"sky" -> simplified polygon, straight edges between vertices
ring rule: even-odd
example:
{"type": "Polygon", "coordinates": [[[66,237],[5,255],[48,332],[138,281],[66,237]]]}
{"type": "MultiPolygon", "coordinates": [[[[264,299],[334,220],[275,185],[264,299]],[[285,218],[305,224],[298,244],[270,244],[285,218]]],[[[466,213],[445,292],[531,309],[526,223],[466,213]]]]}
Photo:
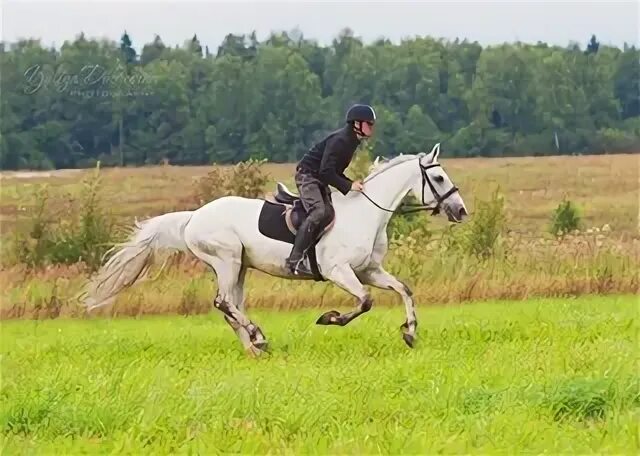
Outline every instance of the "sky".
{"type": "Polygon", "coordinates": [[[82,31],[89,37],[104,37],[118,41],[125,28],[138,51],[158,34],[167,46],[181,45],[196,33],[203,47],[207,44],[214,53],[227,33],[248,34],[255,30],[259,41],[267,38],[270,32],[299,29],[305,37],[317,40],[321,44],[328,44],[345,27],[352,29],[355,35],[367,42],[383,37],[396,41],[415,36],[429,36],[448,39],[465,38],[487,45],[518,41],[534,43],[540,41],[563,46],[576,41],[584,48],[591,35],[595,33],[600,43],[622,47],[624,43],[640,45],[640,1],[540,1],[528,0],[494,1],[469,0],[437,1],[306,1],[294,0],[277,2],[264,0],[244,1],[159,1],[155,0],[115,1],[3,0],[1,39],[11,42],[21,38],[39,38],[44,45],[59,47],[67,40],[72,40],[82,31]]]}

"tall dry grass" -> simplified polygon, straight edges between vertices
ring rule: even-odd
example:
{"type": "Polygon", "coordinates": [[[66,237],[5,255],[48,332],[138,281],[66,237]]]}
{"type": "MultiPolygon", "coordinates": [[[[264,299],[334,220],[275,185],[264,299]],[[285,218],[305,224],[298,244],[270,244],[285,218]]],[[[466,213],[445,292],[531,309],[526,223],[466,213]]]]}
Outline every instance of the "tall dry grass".
{"type": "MultiPolygon", "coordinates": [[[[442,158],[443,165],[458,187],[472,210],[474,198],[488,199],[498,186],[505,196],[505,208],[511,219],[510,228],[522,231],[547,232],[550,224],[549,216],[563,198],[570,200],[583,209],[585,226],[602,226],[608,223],[616,233],[638,234],[640,153],[616,155],[544,157],[484,158],[456,159],[442,158]]],[[[193,188],[195,183],[212,171],[210,166],[152,166],[137,168],[106,168],[101,171],[104,187],[104,192],[114,214],[128,223],[135,217],[142,218],[170,211],[189,209],[194,207],[193,188]]],[[[78,199],[82,193],[81,179],[91,174],[93,170],[65,170],[56,172],[31,173],[28,178],[18,178],[15,173],[0,173],[0,229],[2,233],[9,233],[22,226],[36,203],[33,197],[33,189],[37,184],[48,183],[51,207],[62,206],[70,199],[78,199]]],[[[268,163],[264,168],[268,178],[263,191],[273,191],[276,181],[283,181],[295,189],[293,181],[294,165],[268,163]]],[[[444,226],[440,220],[433,220],[435,226],[444,226]]],[[[222,170],[233,166],[221,166],[222,170]]]]}
{"type": "MultiPolygon", "coordinates": [[[[587,294],[637,294],[639,290],[640,257],[638,240],[615,238],[605,227],[567,235],[561,238],[548,238],[511,232],[505,235],[500,246],[502,254],[483,259],[452,249],[444,239],[435,237],[425,244],[409,235],[395,239],[385,267],[409,285],[419,306],[491,299],[522,299],[536,297],[563,297],[587,294]]],[[[155,281],[139,284],[124,292],[112,306],[94,311],[91,316],[133,316],[151,314],[197,314],[209,312],[216,289],[215,278],[203,265],[187,255],[179,254],[157,277],[155,281]]],[[[0,271],[0,283],[3,291],[0,318],[34,318],[85,317],[85,310],[74,297],[81,291],[88,270],[82,264],[50,266],[36,271],[19,265],[0,271]]],[[[349,308],[356,304],[354,298],[331,283],[300,282],[277,279],[253,270],[246,279],[247,308],[293,309],[310,307],[319,308],[349,308]]],[[[390,291],[371,289],[376,305],[401,305],[400,298],[390,291]]]]}
{"type": "MultiPolygon", "coordinates": [[[[409,217],[393,217],[389,228],[391,244],[385,267],[411,286],[419,305],[499,298],[556,297],[595,293],[638,293],[640,264],[637,232],[620,211],[637,203],[630,191],[634,183],[616,181],[621,176],[630,177],[637,169],[630,168],[630,156],[491,159],[450,160],[444,164],[474,213],[469,223],[451,228],[440,219],[419,214],[409,217]],[[581,209],[565,219],[595,228],[554,236],[552,232],[564,200],[581,209]],[[596,226],[590,221],[602,219],[603,212],[611,217],[596,226]],[[587,204],[580,202],[585,195],[592,195],[587,204]]],[[[143,170],[102,170],[98,188],[87,178],[75,196],[66,192],[66,201],[93,201],[92,194],[101,194],[100,205],[85,204],[77,217],[79,229],[68,230],[75,245],[90,251],[91,245],[83,243],[111,221],[103,215],[111,212],[121,222],[136,214],[139,218],[171,210],[197,207],[204,200],[226,194],[244,194],[254,196],[272,187],[275,180],[283,180],[288,166],[251,163],[227,167],[203,168],[154,168],[143,170]],[[139,209],[150,194],[177,205],[171,209],[155,206],[150,215],[139,209]],[[190,172],[193,179],[189,186],[184,181],[190,172]]],[[[2,290],[0,318],[47,318],[84,316],[84,310],[75,299],[89,273],[94,269],[96,256],[84,256],[77,264],[53,265],[46,244],[16,246],[45,259],[37,264],[24,261],[7,262],[4,255],[0,276],[2,290]]],[[[112,307],[98,311],[98,315],[133,315],[167,313],[190,314],[209,312],[215,291],[215,279],[201,264],[180,253],[155,282],[141,284],[123,293],[112,307]]],[[[329,283],[290,282],[252,271],[247,279],[248,307],[283,308],[353,306],[354,298],[329,283]]],[[[46,205],[31,192],[33,206],[24,211],[27,215],[13,225],[9,234],[37,233],[41,239],[51,241],[47,213],[57,213],[56,185],[68,191],[71,184],[62,183],[66,177],[48,177],[46,205]]],[[[377,304],[400,304],[399,298],[388,291],[372,290],[377,304]]],[[[362,153],[349,171],[362,176],[371,161],[362,153]]],[[[111,234],[95,238],[108,245],[111,234]]]]}

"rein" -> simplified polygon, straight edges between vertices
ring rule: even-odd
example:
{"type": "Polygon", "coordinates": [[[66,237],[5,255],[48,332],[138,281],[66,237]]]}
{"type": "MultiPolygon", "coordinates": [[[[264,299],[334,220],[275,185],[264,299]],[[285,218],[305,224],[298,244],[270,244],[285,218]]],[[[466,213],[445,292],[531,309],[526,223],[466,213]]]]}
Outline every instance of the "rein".
{"type": "MultiPolygon", "coordinates": [[[[434,211],[436,210],[436,206],[431,207],[427,206],[410,204],[404,203],[399,206],[396,210],[385,208],[381,206],[373,200],[363,191],[360,191],[373,205],[382,210],[388,212],[394,213],[398,211],[404,207],[411,207],[414,209],[404,210],[397,213],[404,214],[425,210],[426,211],[430,210],[434,211]]],[[[438,213],[435,211],[434,215],[438,213]]]]}
{"type": "Polygon", "coordinates": [[[393,213],[407,207],[411,209],[399,211],[400,214],[404,214],[422,211],[431,211],[432,215],[436,215],[439,213],[441,203],[454,193],[458,191],[458,189],[455,185],[442,196],[438,193],[428,176],[427,171],[428,169],[442,166],[438,163],[432,164],[425,166],[419,163],[422,177],[422,204],[411,204],[403,203],[395,210],[382,207],[367,195],[364,191],[360,191],[370,202],[378,208],[384,211],[393,213]],[[425,201],[425,184],[428,184],[430,189],[436,200],[436,206],[428,206],[425,201]]]}

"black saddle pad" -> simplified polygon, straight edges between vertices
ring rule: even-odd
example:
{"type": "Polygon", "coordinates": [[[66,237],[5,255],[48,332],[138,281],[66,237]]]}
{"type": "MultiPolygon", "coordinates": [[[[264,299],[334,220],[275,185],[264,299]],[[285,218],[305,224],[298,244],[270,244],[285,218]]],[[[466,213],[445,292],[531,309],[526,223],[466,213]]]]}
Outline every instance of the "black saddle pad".
{"type": "MultiPolygon", "coordinates": [[[[295,242],[295,236],[289,229],[286,222],[285,215],[286,206],[283,204],[275,203],[265,200],[258,219],[258,228],[260,233],[269,238],[292,244],[295,242]]],[[[319,271],[317,263],[315,248],[315,243],[313,243],[307,252],[314,281],[325,281],[319,271]]],[[[305,218],[306,214],[301,204],[294,204],[294,212],[292,215],[294,225],[297,229],[305,218]]]]}
{"type": "Polygon", "coordinates": [[[295,240],[295,236],[288,228],[285,218],[286,205],[275,203],[265,200],[259,216],[258,225],[259,232],[265,236],[273,239],[293,244],[295,240]]]}

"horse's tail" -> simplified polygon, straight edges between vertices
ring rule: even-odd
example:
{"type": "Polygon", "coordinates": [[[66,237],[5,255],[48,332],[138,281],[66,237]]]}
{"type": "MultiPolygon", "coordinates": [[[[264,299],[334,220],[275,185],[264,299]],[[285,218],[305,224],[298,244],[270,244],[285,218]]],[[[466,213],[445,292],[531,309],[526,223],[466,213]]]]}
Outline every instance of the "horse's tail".
{"type": "Polygon", "coordinates": [[[83,302],[88,311],[111,303],[119,292],[129,287],[146,274],[153,263],[154,255],[164,250],[183,251],[188,251],[183,235],[184,230],[192,215],[193,211],[182,211],[169,213],[148,219],[142,222],[136,222],[132,234],[127,242],[114,246],[107,254],[115,252],[111,257],[90,280],[85,291],[83,302]]]}

